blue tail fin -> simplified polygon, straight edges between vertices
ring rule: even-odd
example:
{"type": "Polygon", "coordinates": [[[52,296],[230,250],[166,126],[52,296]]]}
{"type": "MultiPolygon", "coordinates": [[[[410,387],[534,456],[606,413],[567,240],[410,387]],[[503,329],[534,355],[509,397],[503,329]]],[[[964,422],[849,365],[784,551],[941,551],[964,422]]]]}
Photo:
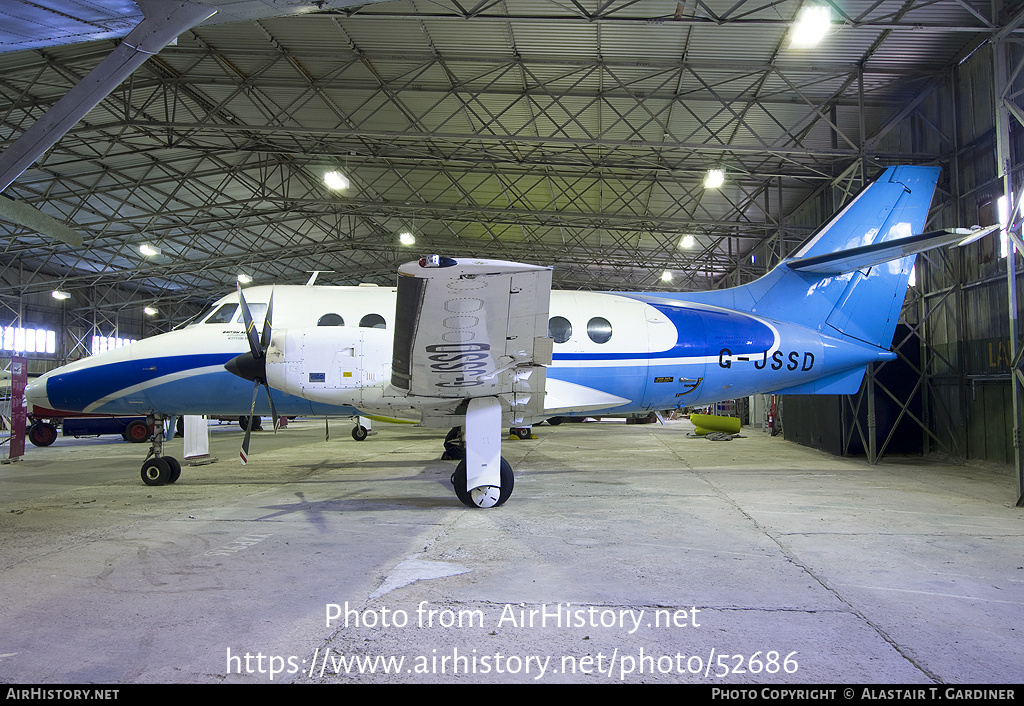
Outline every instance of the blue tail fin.
{"type": "Polygon", "coordinates": [[[820,228],[787,260],[756,282],[729,290],[677,295],[678,298],[748,311],[770,318],[797,323],[841,339],[855,339],[886,350],[890,347],[906,291],[915,256],[910,255],[864,269],[837,275],[798,270],[790,267],[805,259],[895,240],[922,233],[939,174],[939,167],[898,166],[890,168],[820,228]]]}

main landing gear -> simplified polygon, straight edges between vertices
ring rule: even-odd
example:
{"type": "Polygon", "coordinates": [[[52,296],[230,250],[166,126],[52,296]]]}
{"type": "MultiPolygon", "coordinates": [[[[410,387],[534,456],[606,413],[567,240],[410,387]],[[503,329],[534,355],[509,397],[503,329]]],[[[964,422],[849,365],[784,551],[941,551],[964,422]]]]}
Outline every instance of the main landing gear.
{"type": "Polygon", "coordinates": [[[510,463],[500,455],[502,410],[497,397],[471,398],[467,407],[464,427],[451,429],[445,440],[445,459],[461,459],[450,479],[456,494],[463,504],[472,508],[487,508],[500,507],[510,496],[514,487],[514,476],[510,463]]]}
{"type": "Polygon", "coordinates": [[[155,486],[170,484],[177,481],[181,473],[181,466],[178,460],[170,456],[162,456],[162,448],[164,440],[164,416],[150,415],[146,420],[154,429],[150,451],[141,468],[141,478],[146,485],[155,486]]]}

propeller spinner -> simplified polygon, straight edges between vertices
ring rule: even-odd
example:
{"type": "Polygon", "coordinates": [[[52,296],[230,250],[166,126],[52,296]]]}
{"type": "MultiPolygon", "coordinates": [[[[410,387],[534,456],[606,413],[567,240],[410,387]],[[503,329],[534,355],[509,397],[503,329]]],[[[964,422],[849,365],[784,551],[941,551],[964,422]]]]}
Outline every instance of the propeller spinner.
{"type": "Polygon", "coordinates": [[[274,429],[276,433],[279,419],[267,380],[266,365],[266,353],[271,339],[272,329],[273,293],[271,294],[261,335],[257,336],[253,319],[240,285],[238,285],[238,293],[243,315],[243,319],[250,350],[230,360],[225,364],[225,368],[234,375],[254,382],[251,408],[240,453],[241,463],[245,465],[248,459],[248,450],[256,402],[261,384],[265,388],[273,420],[274,429]]]}

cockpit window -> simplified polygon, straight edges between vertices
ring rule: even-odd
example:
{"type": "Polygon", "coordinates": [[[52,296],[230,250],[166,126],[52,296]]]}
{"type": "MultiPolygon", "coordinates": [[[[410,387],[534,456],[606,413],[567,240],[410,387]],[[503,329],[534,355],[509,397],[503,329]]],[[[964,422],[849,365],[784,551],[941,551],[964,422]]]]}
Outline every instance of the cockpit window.
{"type": "Polygon", "coordinates": [[[238,305],[233,303],[227,303],[220,306],[205,322],[208,324],[220,324],[229,323],[233,317],[238,305]]]}
{"type": "Polygon", "coordinates": [[[328,313],[320,317],[317,322],[317,326],[344,326],[344,320],[340,315],[333,313],[328,313]]]}
{"type": "MultiPolygon", "coordinates": [[[[254,323],[261,324],[265,316],[267,308],[267,303],[249,303],[248,305],[254,323]]],[[[238,315],[235,319],[235,323],[243,324],[244,323],[242,311],[239,311],[238,315]]]]}

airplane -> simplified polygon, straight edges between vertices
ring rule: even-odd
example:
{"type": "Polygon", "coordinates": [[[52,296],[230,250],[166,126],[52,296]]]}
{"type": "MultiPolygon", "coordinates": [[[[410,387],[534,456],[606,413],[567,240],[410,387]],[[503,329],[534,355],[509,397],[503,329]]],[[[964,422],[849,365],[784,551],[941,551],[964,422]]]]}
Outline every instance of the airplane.
{"type": "MultiPolygon", "coordinates": [[[[461,459],[451,479],[458,499],[468,507],[499,507],[511,496],[515,479],[510,465],[500,454],[502,428],[525,437],[536,422],[555,417],[634,413],[702,405],[755,394],[853,394],[859,389],[868,364],[895,359],[890,348],[916,254],[938,246],[967,244],[999,227],[922,232],[941,169],[929,166],[889,166],[792,254],[755,282],[729,289],[697,292],[596,292],[551,290],[552,268],[533,264],[431,255],[399,267],[397,287],[254,286],[223,297],[187,326],[58,368],[31,382],[27,394],[37,417],[52,409],[83,413],[152,415],[157,420],[184,414],[358,415],[416,422],[429,428],[450,429],[444,447],[461,459]]],[[[177,480],[181,465],[163,455],[159,433],[141,471],[145,483],[159,486],[177,480]]],[[[249,437],[247,428],[241,456],[245,464],[249,437]]]]}

